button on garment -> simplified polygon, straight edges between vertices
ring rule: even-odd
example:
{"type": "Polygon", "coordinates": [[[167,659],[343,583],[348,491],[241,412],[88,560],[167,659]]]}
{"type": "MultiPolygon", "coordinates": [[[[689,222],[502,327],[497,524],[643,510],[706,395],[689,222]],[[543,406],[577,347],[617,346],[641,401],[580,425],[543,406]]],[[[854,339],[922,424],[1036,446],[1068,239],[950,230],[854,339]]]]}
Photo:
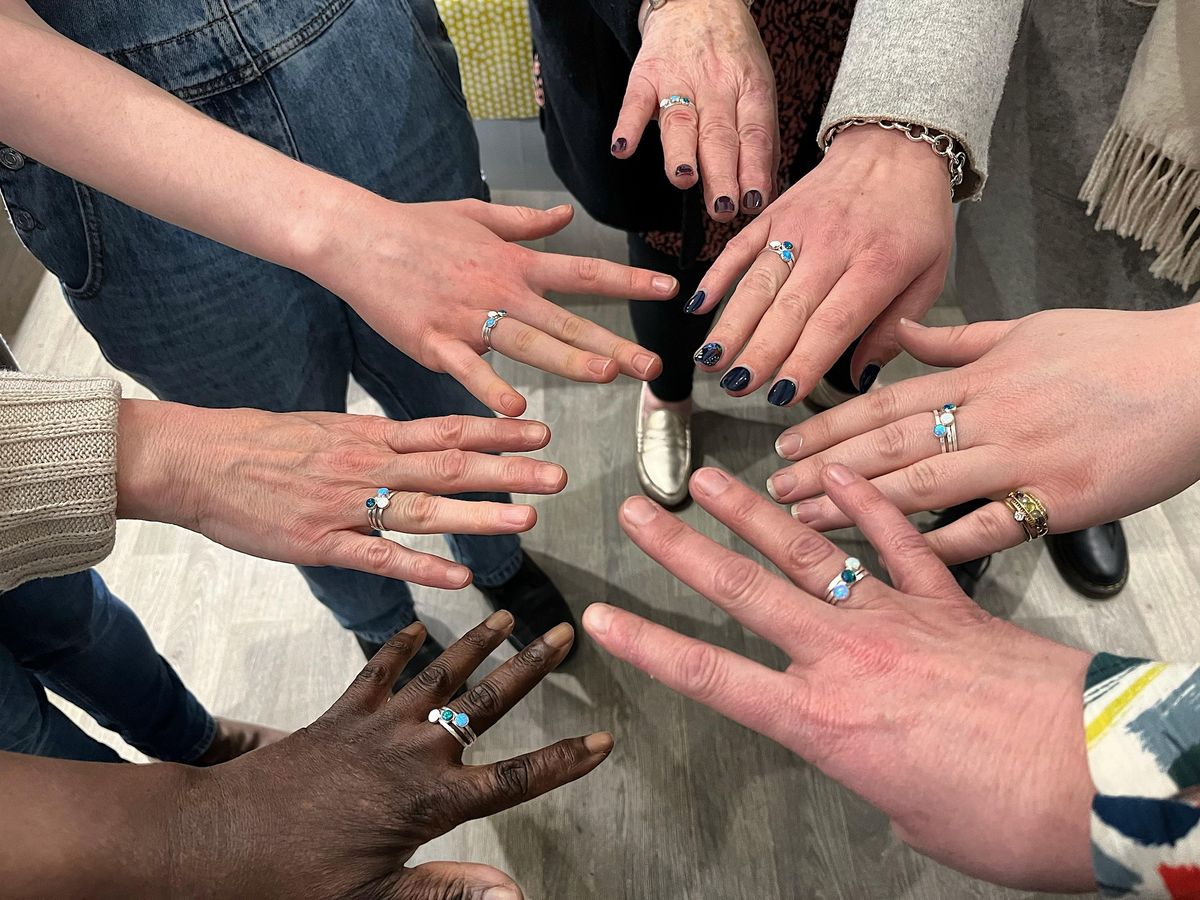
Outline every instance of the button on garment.
{"type": "Polygon", "coordinates": [[[9,170],[14,171],[20,170],[25,164],[26,160],[23,154],[16,150],[10,147],[0,147],[0,165],[9,170]]]}
{"type": "Polygon", "coordinates": [[[13,224],[18,229],[22,231],[31,231],[37,227],[38,223],[34,216],[27,210],[19,208],[12,208],[10,212],[13,224]]]}

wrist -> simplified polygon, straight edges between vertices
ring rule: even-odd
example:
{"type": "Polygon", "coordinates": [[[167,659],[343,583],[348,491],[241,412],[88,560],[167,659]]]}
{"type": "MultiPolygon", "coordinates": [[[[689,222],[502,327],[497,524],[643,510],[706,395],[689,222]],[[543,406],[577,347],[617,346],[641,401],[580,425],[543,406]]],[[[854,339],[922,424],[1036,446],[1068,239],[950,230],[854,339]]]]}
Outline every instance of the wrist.
{"type": "Polygon", "coordinates": [[[377,203],[393,204],[370,191],[342,179],[326,176],[323,180],[303,189],[300,214],[296,216],[286,235],[283,265],[306,276],[335,293],[337,289],[334,284],[336,267],[345,265],[347,254],[362,246],[364,226],[369,217],[365,210],[377,203]]]}
{"type": "Polygon", "coordinates": [[[920,176],[923,180],[936,181],[945,191],[950,185],[950,172],[946,158],[940,156],[927,142],[910,139],[901,129],[884,129],[871,121],[839,131],[829,144],[825,156],[832,161],[857,163],[873,167],[881,164],[893,169],[898,167],[920,176]]]}
{"type": "Polygon", "coordinates": [[[194,423],[205,411],[183,405],[162,401],[122,400],[118,417],[117,482],[117,518],[157,521],[188,527],[186,523],[195,521],[196,513],[188,486],[195,476],[195,466],[189,462],[189,454],[202,433],[194,423]]]}

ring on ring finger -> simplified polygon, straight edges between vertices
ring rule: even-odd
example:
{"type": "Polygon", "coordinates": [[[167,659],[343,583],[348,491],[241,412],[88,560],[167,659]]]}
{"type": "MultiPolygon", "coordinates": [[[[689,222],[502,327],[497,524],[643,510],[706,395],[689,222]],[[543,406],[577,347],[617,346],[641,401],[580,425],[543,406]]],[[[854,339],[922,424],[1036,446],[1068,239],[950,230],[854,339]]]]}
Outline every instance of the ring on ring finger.
{"type": "Polygon", "coordinates": [[[946,403],[940,408],[933,410],[933,435],[938,439],[942,453],[958,451],[959,446],[956,414],[957,406],[952,403],[946,403]]]}
{"type": "Polygon", "coordinates": [[[789,271],[793,268],[795,261],[794,244],[790,241],[786,241],[770,240],[761,252],[772,252],[788,265],[789,271]]]}
{"type": "Polygon", "coordinates": [[[382,532],[386,530],[383,520],[383,512],[390,504],[390,500],[393,492],[385,486],[377,489],[376,494],[365,501],[369,526],[374,530],[382,532]]]}
{"type": "Polygon", "coordinates": [[[664,111],[674,106],[685,106],[694,108],[694,104],[691,98],[687,96],[678,94],[673,94],[661,99],[659,103],[659,108],[664,111]]]}
{"type": "Polygon", "coordinates": [[[870,576],[870,572],[863,567],[860,561],[854,557],[849,557],[845,561],[843,570],[831,581],[827,589],[824,599],[826,603],[835,606],[847,599],[850,595],[852,586],[870,576]]]}

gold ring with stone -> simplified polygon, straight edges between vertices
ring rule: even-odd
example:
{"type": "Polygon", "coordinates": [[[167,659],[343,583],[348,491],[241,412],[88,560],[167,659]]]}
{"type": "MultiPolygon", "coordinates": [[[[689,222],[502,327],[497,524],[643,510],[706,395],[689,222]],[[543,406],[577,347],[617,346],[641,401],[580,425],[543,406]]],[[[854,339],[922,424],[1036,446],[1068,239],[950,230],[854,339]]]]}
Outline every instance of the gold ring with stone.
{"type": "Polygon", "coordinates": [[[1011,492],[1006,496],[1004,502],[1012,514],[1014,520],[1022,526],[1026,535],[1026,542],[1044,537],[1048,533],[1049,516],[1048,511],[1040,499],[1028,491],[1019,489],[1011,492]]]}

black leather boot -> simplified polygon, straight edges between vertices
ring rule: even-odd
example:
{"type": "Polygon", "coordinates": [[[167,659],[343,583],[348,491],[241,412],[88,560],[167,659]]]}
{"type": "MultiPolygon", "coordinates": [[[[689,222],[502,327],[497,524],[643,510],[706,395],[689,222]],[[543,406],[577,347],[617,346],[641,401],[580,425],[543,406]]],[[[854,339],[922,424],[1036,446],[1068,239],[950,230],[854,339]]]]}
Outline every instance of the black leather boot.
{"type": "Polygon", "coordinates": [[[1045,538],[1050,555],[1062,577],[1074,590],[1092,599],[1108,599],[1117,595],[1127,583],[1130,567],[1127,544],[1120,521],[1069,533],[1049,535],[1045,538]]]}
{"type": "Polygon", "coordinates": [[[494,610],[508,610],[516,620],[508,641],[519,651],[557,625],[566,622],[576,629],[576,639],[564,659],[564,663],[574,655],[579,645],[579,630],[573,615],[562,594],[539,566],[526,552],[520,568],[508,581],[496,586],[476,585],[494,610]]]}
{"type": "MultiPolygon", "coordinates": [[[[401,672],[392,688],[393,694],[418,675],[446,649],[436,640],[432,636],[427,634],[424,643],[414,656],[401,672]]],[[[368,641],[356,635],[356,639],[365,656],[369,660],[383,647],[382,643],[368,641]]],[[[460,688],[455,696],[460,696],[464,689],[460,688]]]]}

